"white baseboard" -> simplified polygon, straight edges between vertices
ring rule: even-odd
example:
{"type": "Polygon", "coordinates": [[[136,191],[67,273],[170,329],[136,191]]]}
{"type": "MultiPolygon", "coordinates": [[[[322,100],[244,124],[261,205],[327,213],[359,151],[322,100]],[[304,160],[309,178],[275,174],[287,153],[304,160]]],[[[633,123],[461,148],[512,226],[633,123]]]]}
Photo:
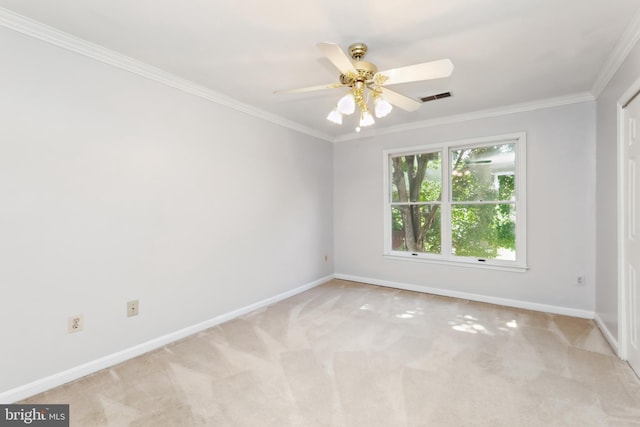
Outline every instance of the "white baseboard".
{"type": "Polygon", "coordinates": [[[505,306],[563,315],[588,319],[594,319],[594,312],[586,310],[577,309],[551,305],[535,303],[525,301],[508,299],[455,291],[396,282],[342,274],[336,274],[335,278],[400,289],[432,294],[469,300],[505,306]]]}
{"type": "Polygon", "coordinates": [[[620,357],[619,345],[617,340],[597,313],[595,313],[594,318],[595,323],[599,328],[603,335],[610,345],[615,353],[620,357]]]}
{"type": "Polygon", "coordinates": [[[164,335],[143,343],[72,368],[64,371],[0,393],[0,404],[10,404],[27,398],[115,365],[194,334],[243,315],[255,310],[275,303],[310,289],[335,278],[331,275],[255,303],[174,332],[164,335]]]}

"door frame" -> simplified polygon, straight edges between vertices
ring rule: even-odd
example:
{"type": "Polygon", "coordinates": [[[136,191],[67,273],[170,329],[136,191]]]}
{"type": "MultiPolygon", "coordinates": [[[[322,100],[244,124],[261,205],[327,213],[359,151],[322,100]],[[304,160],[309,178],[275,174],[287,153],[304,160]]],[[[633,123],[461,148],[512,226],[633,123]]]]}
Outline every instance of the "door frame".
{"type": "Polygon", "coordinates": [[[617,229],[618,263],[617,267],[618,281],[618,355],[621,360],[628,360],[629,331],[628,324],[628,287],[626,270],[625,245],[626,228],[625,223],[625,201],[628,196],[626,187],[627,171],[625,155],[625,148],[626,140],[625,136],[627,123],[624,107],[635,98],[640,90],[640,77],[628,88],[618,100],[617,105],[617,122],[618,126],[617,133],[617,229]]]}

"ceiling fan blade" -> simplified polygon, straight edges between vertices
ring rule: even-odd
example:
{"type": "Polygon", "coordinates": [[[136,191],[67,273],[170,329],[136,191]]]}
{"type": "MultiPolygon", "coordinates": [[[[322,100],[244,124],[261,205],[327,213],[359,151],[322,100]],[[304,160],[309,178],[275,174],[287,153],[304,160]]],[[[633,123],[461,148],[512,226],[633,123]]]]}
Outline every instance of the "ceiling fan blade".
{"type": "Polygon", "coordinates": [[[290,94],[303,93],[322,90],[342,87],[346,87],[346,85],[339,83],[334,84],[327,84],[307,87],[291,89],[278,90],[274,91],[274,94],[290,94]]]}
{"type": "Polygon", "coordinates": [[[324,42],[317,45],[323,53],[333,64],[341,73],[345,75],[350,73],[356,75],[358,74],[353,64],[349,58],[341,48],[337,44],[333,43],[324,42]]]}
{"type": "Polygon", "coordinates": [[[421,102],[392,90],[383,87],[379,87],[376,89],[380,90],[384,98],[390,103],[406,111],[411,112],[415,111],[420,108],[422,104],[421,102]]]}
{"type": "Polygon", "coordinates": [[[418,81],[441,78],[450,76],[454,67],[450,59],[443,59],[434,61],[377,72],[373,79],[377,85],[382,86],[418,81]]]}

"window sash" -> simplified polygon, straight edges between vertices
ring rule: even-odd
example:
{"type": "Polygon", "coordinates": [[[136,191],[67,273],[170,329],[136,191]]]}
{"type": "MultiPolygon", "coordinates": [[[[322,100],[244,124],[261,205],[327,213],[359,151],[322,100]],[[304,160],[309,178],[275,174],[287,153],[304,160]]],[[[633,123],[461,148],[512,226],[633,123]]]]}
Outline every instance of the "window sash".
{"type": "MultiPolygon", "coordinates": [[[[388,150],[384,151],[385,231],[385,243],[384,252],[386,256],[450,263],[459,263],[464,265],[522,271],[526,270],[526,199],[524,194],[526,173],[526,137],[524,133],[512,134],[447,143],[436,146],[432,145],[399,150],[388,150]],[[515,207],[515,260],[461,256],[452,254],[452,209],[457,206],[473,206],[476,205],[511,205],[515,207]],[[452,200],[451,187],[451,167],[452,151],[456,150],[509,144],[515,143],[514,154],[515,159],[512,173],[508,169],[504,175],[514,174],[514,185],[512,197],[505,199],[498,197],[494,200],[452,200]],[[441,231],[441,253],[399,251],[392,248],[392,211],[394,207],[414,205],[435,205],[439,205],[441,231]],[[392,195],[393,187],[393,165],[392,158],[403,156],[439,152],[441,161],[441,200],[427,201],[393,201],[392,195]]],[[[492,175],[502,175],[500,172],[493,171],[492,175]]]]}

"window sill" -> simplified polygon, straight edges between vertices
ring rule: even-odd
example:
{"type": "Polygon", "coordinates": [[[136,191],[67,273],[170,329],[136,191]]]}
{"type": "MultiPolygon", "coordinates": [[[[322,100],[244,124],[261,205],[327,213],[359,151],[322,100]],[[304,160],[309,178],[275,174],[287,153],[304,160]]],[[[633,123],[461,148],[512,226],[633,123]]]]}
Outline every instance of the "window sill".
{"type": "Polygon", "coordinates": [[[400,254],[383,254],[383,258],[394,261],[402,261],[427,263],[459,267],[472,268],[494,270],[517,272],[526,272],[529,268],[526,266],[505,265],[499,264],[495,264],[472,260],[468,261],[456,260],[447,260],[431,258],[423,255],[416,256],[400,254]]]}

